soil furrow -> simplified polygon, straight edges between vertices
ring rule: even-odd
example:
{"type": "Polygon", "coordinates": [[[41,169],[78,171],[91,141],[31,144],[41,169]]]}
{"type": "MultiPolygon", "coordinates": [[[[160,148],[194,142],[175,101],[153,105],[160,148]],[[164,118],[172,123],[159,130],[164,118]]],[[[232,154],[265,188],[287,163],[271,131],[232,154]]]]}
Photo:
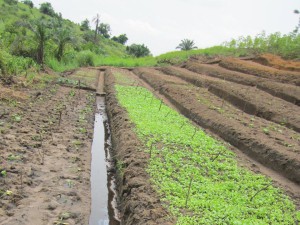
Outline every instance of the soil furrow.
{"type": "Polygon", "coordinates": [[[184,69],[171,67],[167,67],[165,68],[161,68],[162,71],[173,75],[181,78],[197,86],[207,88],[212,93],[220,97],[247,113],[253,115],[258,116],[263,118],[277,123],[282,124],[299,132],[300,130],[300,116],[294,113],[299,110],[299,107],[290,103],[284,101],[278,98],[276,98],[254,87],[243,86],[243,85],[230,82],[222,81],[215,78],[208,77],[204,75],[192,73],[184,69]]]}
{"type": "MultiPolygon", "coordinates": [[[[249,128],[241,126],[238,122],[232,119],[226,118],[221,114],[210,108],[205,104],[202,103],[195,97],[196,93],[190,86],[187,90],[186,85],[170,83],[167,82],[162,74],[155,74],[155,71],[147,69],[137,69],[133,71],[151,85],[154,89],[158,90],[170,100],[180,111],[183,114],[197,123],[201,126],[209,129],[213,132],[217,134],[222,138],[257,160],[294,181],[298,183],[300,182],[299,177],[300,162],[299,157],[299,149],[297,152],[284,152],[282,146],[279,146],[273,141],[268,142],[266,139],[260,138],[253,132],[249,128]]],[[[298,150],[298,143],[296,143],[297,147],[298,150]]]]}
{"type": "Polygon", "coordinates": [[[242,60],[234,58],[223,58],[219,64],[221,66],[228,69],[245,73],[260,77],[262,77],[281,82],[286,83],[293,84],[299,86],[300,86],[300,73],[297,72],[285,71],[280,70],[259,64],[254,62],[242,60]]]}
{"type": "MultiPolygon", "coordinates": [[[[275,82],[268,79],[246,74],[239,72],[229,70],[221,67],[217,65],[210,65],[202,64],[195,62],[191,62],[189,61],[183,66],[187,69],[196,73],[206,75],[224,80],[225,81],[229,81],[244,85],[251,86],[255,86],[259,89],[268,93],[276,97],[281,98],[296,105],[300,105],[300,88],[293,85],[275,82]]],[[[167,67],[170,69],[163,69],[166,71],[172,69],[174,70],[174,67],[167,67]]]]}

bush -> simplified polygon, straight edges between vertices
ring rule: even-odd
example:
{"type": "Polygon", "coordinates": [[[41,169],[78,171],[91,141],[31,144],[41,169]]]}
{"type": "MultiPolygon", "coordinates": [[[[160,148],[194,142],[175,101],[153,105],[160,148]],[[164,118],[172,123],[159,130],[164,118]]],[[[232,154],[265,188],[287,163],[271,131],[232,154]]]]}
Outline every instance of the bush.
{"type": "Polygon", "coordinates": [[[150,51],[147,46],[146,47],[143,43],[142,45],[138,44],[132,44],[131,46],[127,46],[126,50],[129,55],[132,55],[136,57],[145,57],[150,55],[150,51]]]}
{"type": "Polygon", "coordinates": [[[41,13],[48,15],[52,17],[54,17],[56,14],[51,4],[52,3],[46,2],[44,3],[43,3],[40,5],[40,9],[39,9],[41,13]]]}
{"type": "Polygon", "coordinates": [[[22,1],[22,2],[27,5],[31,8],[35,7],[34,6],[33,2],[30,0],[26,0],[22,1]]]}
{"type": "Polygon", "coordinates": [[[90,52],[92,51],[86,50],[88,51],[83,51],[79,52],[77,56],[77,60],[79,67],[88,66],[93,66],[95,65],[94,61],[95,57],[94,53],[90,52]]]}

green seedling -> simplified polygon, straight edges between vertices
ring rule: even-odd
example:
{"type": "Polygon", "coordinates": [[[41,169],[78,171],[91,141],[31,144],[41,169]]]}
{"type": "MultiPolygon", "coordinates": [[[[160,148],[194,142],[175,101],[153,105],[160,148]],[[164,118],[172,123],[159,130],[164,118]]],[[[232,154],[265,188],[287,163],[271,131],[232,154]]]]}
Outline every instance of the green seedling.
{"type": "Polygon", "coordinates": [[[75,90],[71,89],[73,90],[70,90],[69,95],[70,97],[74,97],[76,94],[75,90]]]}
{"type": "Polygon", "coordinates": [[[15,114],[12,116],[12,120],[15,122],[21,122],[22,118],[19,114],[15,114]]]}
{"type": "Polygon", "coordinates": [[[7,178],[7,171],[6,170],[2,170],[1,172],[1,176],[5,178],[6,176],[7,178]]]}
{"type": "Polygon", "coordinates": [[[10,154],[7,158],[7,160],[11,161],[15,161],[20,160],[21,157],[17,155],[10,154]]]}
{"type": "MultiPolygon", "coordinates": [[[[279,220],[281,224],[295,224],[296,206],[279,188],[273,187],[269,179],[259,174],[255,174],[239,166],[234,153],[229,149],[199,129],[191,139],[196,127],[184,117],[164,104],[143,87],[137,88],[130,86],[115,85],[119,104],[125,109],[129,116],[130,122],[134,124],[134,131],[145,148],[141,149],[152,156],[148,160],[147,171],[155,188],[161,194],[163,203],[167,204],[171,214],[177,219],[177,224],[191,225],[196,224],[277,224],[279,220]],[[173,111],[166,118],[166,113],[170,110],[173,111]],[[161,110],[157,110],[160,105],[161,110]]],[[[117,161],[117,168],[121,176],[124,174],[124,165],[121,161],[117,161]]]]}
{"type": "Polygon", "coordinates": [[[87,132],[86,128],[81,128],[83,127],[79,128],[79,132],[84,134],[87,133],[87,132]]]}
{"type": "Polygon", "coordinates": [[[268,135],[270,134],[270,130],[267,128],[263,128],[263,132],[268,135]]]}

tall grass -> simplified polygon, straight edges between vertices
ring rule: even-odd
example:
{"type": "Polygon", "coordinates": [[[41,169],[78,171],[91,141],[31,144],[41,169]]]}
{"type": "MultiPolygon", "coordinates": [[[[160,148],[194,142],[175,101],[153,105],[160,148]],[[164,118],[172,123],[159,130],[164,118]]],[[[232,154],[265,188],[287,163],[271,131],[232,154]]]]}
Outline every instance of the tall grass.
{"type": "Polygon", "coordinates": [[[157,62],[156,58],[152,57],[135,58],[131,57],[118,57],[112,56],[106,57],[100,56],[96,58],[96,62],[95,65],[98,66],[107,66],[126,67],[130,67],[149,66],[154,66],[158,63],[157,62]]]}
{"type": "Polygon", "coordinates": [[[183,62],[187,60],[192,56],[199,55],[209,56],[216,55],[222,55],[226,56],[234,54],[234,50],[235,49],[224,46],[216,46],[208,48],[185,51],[176,51],[170,52],[157,56],[156,59],[158,63],[168,63],[175,64],[183,62]]]}

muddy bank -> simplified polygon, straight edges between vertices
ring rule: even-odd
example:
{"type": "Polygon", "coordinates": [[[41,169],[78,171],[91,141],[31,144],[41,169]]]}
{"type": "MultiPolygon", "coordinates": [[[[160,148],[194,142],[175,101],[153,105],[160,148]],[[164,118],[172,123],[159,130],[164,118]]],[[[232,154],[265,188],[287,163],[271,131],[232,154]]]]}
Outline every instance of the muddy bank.
{"type": "Polygon", "coordinates": [[[121,220],[121,225],[153,225],[162,224],[167,225],[175,224],[167,217],[169,216],[167,212],[162,206],[159,197],[153,189],[149,180],[149,176],[145,170],[147,163],[148,155],[144,153],[142,144],[139,141],[133,131],[134,126],[130,122],[127,113],[119,104],[116,98],[116,94],[114,88],[115,80],[111,69],[107,69],[105,76],[105,90],[107,94],[106,98],[107,106],[107,112],[111,129],[112,137],[113,157],[117,166],[117,184],[119,196],[118,200],[119,204],[121,220]]]}

